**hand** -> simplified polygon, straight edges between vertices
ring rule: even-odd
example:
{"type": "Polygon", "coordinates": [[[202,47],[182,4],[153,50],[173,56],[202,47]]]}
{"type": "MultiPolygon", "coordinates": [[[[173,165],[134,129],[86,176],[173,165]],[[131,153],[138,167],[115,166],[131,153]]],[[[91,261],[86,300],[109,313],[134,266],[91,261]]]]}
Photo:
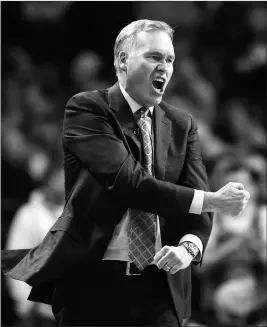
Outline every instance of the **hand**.
{"type": "Polygon", "coordinates": [[[245,190],[243,185],[240,183],[236,183],[230,182],[216,192],[205,192],[204,204],[205,210],[202,211],[208,211],[219,212],[233,217],[241,215],[247,204],[250,197],[249,192],[245,190]]]}
{"type": "Polygon", "coordinates": [[[173,274],[180,270],[180,269],[184,269],[188,267],[191,263],[193,259],[192,255],[188,253],[184,246],[165,246],[155,255],[154,260],[154,262],[157,266],[159,269],[163,269],[167,272],[171,274],[173,274]]]}

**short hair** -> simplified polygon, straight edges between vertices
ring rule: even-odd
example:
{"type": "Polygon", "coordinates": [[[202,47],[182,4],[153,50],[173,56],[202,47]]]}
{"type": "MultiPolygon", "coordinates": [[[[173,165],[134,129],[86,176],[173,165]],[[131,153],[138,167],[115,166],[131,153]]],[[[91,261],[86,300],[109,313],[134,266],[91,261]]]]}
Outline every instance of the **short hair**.
{"type": "Polygon", "coordinates": [[[139,20],[133,22],[129,24],[121,30],[116,39],[114,49],[114,64],[116,72],[120,71],[119,70],[119,53],[122,51],[130,51],[135,44],[137,38],[137,34],[142,31],[163,31],[167,33],[173,42],[174,29],[166,23],[162,21],[158,21],[143,19],[139,20]]]}

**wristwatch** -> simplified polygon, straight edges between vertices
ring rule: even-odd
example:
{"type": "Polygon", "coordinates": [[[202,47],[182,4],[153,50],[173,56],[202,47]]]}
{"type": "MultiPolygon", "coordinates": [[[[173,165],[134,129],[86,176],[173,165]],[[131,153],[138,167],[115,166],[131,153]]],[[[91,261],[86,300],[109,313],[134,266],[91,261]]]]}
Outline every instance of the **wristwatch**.
{"type": "Polygon", "coordinates": [[[192,255],[193,258],[195,258],[199,251],[198,247],[192,242],[184,241],[186,242],[182,242],[180,245],[184,246],[190,255],[192,255]]]}

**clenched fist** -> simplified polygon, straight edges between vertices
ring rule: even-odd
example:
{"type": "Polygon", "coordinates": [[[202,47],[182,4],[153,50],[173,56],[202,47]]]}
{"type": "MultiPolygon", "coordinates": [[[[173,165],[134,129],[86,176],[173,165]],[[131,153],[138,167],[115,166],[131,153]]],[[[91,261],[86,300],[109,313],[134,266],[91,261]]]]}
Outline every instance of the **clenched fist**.
{"type": "Polygon", "coordinates": [[[233,217],[241,215],[247,204],[250,197],[249,192],[245,190],[243,184],[239,183],[230,182],[216,192],[205,192],[203,207],[203,212],[219,212],[233,217]]]}
{"type": "Polygon", "coordinates": [[[182,246],[165,246],[155,255],[154,260],[154,264],[156,264],[159,269],[163,269],[167,272],[171,274],[173,274],[182,269],[184,269],[188,267],[191,263],[193,259],[192,255],[188,253],[188,251],[182,246]]]}

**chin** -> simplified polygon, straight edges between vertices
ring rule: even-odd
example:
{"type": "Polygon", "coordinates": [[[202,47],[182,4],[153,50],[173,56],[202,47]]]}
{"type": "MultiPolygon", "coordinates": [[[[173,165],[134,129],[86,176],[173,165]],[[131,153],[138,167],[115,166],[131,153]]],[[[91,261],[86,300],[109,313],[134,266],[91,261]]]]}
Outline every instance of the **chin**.
{"type": "Polygon", "coordinates": [[[146,102],[145,106],[147,107],[151,107],[159,104],[161,102],[157,100],[159,99],[155,99],[151,100],[150,98],[150,100],[146,102]]]}
{"type": "Polygon", "coordinates": [[[144,103],[146,104],[143,104],[147,107],[149,107],[157,105],[162,101],[162,96],[157,96],[153,95],[155,96],[150,96],[144,99],[144,103]]]}
{"type": "Polygon", "coordinates": [[[154,101],[154,104],[160,104],[160,103],[162,100],[162,96],[157,97],[154,101]]]}

